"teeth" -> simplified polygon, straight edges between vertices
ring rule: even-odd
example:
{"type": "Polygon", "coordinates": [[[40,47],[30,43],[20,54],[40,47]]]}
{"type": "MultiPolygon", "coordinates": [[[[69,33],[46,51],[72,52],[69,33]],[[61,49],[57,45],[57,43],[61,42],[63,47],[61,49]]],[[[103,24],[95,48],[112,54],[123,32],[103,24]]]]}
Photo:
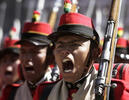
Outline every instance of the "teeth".
{"type": "Polygon", "coordinates": [[[71,60],[69,59],[65,59],[64,58],[63,63],[71,60]]]}
{"type": "Polygon", "coordinates": [[[71,72],[73,70],[70,69],[68,70],[64,70],[64,72],[71,72]]]}

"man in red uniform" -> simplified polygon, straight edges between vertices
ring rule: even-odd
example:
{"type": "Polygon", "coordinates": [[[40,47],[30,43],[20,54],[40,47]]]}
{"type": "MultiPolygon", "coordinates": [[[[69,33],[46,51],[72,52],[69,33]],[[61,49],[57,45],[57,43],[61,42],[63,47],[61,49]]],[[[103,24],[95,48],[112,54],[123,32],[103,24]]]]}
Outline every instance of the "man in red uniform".
{"type": "MultiPolygon", "coordinates": [[[[100,52],[99,43],[99,37],[97,32],[96,32],[92,22],[92,19],[88,17],[78,13],[69,13],[69,9],[70,5],[66,10],[67,13],[62,15],[60,19],[59,27],[58,27],[57,31],[49,35],[49,40],[50,39],[55,42],[54,54],[56,62],[59,67],[62,78],[60,81],[53,83],[48,84],[42,83],[37,89],[34,98],[34,100],[95,100],[95,80],[97,77],[97,72],[93,65],[93,64],[99,56],[100,52]]],[[[114,90],[118,92],[113,93],[116,95],[117,93],[117,99],[114,100],[118,100],[118,98],[122,100],[129,100],[124,98],[129,97],[129,92],[128,94],[129,87],[125,88],[128,90],[123,91],[125,87],[129,85],[126,85],[127,82],[122,82],[121,80],[117,81],[118,80],[113,80],[113,82],[118,82],[118,87],[114,90]],[[121,93],[117,91],[120,89],[121,93]],[[125,95],[120,95],[122,94],[127,94],[125,95]]],[[[68,0],[65,2],[69,3],[68,5],[70,4],[68,0]]],[[[113,100],[115,99],[111,99],[109,100],[113,100]]]]}
{"type": "Polygon", "coordinates": [[[19,48],[15,46],[12,46],[12,43],[11,46],[12,47],[5,48],[0,51],[0,76],[2,79],[2,81],[3,83],[1,96],[2,96],[0,99],[1,100],[6,100],[11,93],[10,91],[14,89],[15,90],[22,82],[19,76],[18,69],[20,64],[19,53],[19,48]]]}
{"type": "MultiPolygon", "coordinates": [[[[94,89],[94,81],[97,75],[97,73],[94,67],[93,66],[94,61],[98,58],[99,54],[99,38],[98,34],[95,30],[92,21],[92,19],[88,17],[78,13],[66,13],[61,16],[59,26],[56,32],[55,32],[49,36],[50,39],[55,42],[55,44],[54,53],[56,62],[59,67],[61,74],[63,79],[56,83],[54,87],[49,92],[47,88],[51,86],[51,85],[44,84],[40,85],[37,89],[34,100],[94,100],[95,96],[94,89]],[[51,94],[45,94],[47,93],[46,92],[51,94]],[[43,98],[46,97],[45,99],[43,98]]],[[[68,8],[67,10],[66,8],[67,12],[69,12],[68,8]]]]}
{"type": "Polygon", "coordinates": [[[6,99],[1,99],[4,100],[31,100],[33,99],[33,95],[37,86],[42,82],[47,81],[49,81],[47,75],[49,76],[51,75],[46,74],[48,67],[54,62],[54,58],[52,54],[52,44],[50,40],[46,37],[52,32],[52,30],[49,24],[37,21],[38,20],[34,17],[39,17],[39,12],[35,11],[34,10],[34,15],[33,14],[32,22],[29,22],[25,23],[22,31],[21,40],[16,43],[21,45],[20,52],[20,58],[22,70],[25,80],[25,82],[17,89],[13,95],[11,95],[11,99],[9,95],[8,97],[10,98],[6,99]]]}
{"type": "Polygon", "coordinates": [[[3,78],[2,78],[5,85],[8,84],[12,84],[12,83],[17,81],[19,79],[18,72],[18,67],[20,63],[19,57],[19,53],[20,45],[13,45],[20,39],[16,38],[17,33],[16,35],[16,28],[13,27],[9,33],[9,36],[4,39],[4,47],[0,52],[0,66],[1,70],[0,71],[2,72],[0,72],[3,78]]]}
{"type": "MultiPolygon", "coordinates": [[[[97,33],[93,33],[91,36],[82,32],[80,34],[82,35],[77,34],[73,32],[65,32],[64,35],[59,32],[58,34],[62,34],[57,39],[54,51],[55,57],[63,78],[64,79],[57,83],[51,92],[48,98],[48,100],[52,99],[53,92],[54,94],[54,91],[56,95],[54,99],[53,97],[53,100],[60,100],[63,98],[65,99],[63,100],[68,100],[67,98],[69,97],[69,100],[72,99],[79,100],[81,97],[82,99],[83,100],[93,100],[94,98],[94,88],[93,90],[94,85],[94,81],[97,75],[93,66],[92,65],[95,59],[97,58],[98,54],[98,41],[97,33]],[[92,39],[95,38],[97,39],[92,39]],[[60,93],[58,92],[61,91],[60,93]],[[93,37],[94,36],[96,37],[93,37]],[[64,94],[64,97],[63,96],[64,94]]],[[[72,26],[67,26],[70,27],[72,26]]],[[[72,16],[71,14],[70,16],[72,16]]],[[[74,31],[73,29],[72,31],[74,31]]],[[[91,28],[92,30],[92,27],[91,28]]]]}
{"type": "Polygon", "coordinates": [[[20,56],[21,64],[23,72],[23,73],[25,80],[24,84],[20,87],[18,89],[16,93],[15,98],[14,100],[31,100],[33,99],[33,95],[37,86],[42,82],[47,81],[47,77],[45,77],[45,75],[49,66],[52,64],[53,64],[54,60],[52,53],[52,43],[47,37],[52,31],[52,30],[49,24],[41,22],[39,22],[35,19],[34,18],[38,16],[39,16],[39,12],[35,11],[34,12],[33,18],[32,21],[34,22],[29,22],[24,24],[21,40],[17,43],[20,44],[21,44],[21,49],[20,56]]]}

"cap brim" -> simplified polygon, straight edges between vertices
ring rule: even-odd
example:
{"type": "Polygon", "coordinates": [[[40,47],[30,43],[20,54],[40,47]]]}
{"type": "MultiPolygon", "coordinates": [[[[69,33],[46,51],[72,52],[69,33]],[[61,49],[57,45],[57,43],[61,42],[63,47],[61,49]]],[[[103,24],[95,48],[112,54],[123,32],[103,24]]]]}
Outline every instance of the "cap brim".
{"type": "Polygon", "coordinates": [[[78,33],[68,32],[67,31],[65,32],[66,31],[61,32],[57,32],[59,31],[55,32],[48,36],[48,40],[49,39],[53,41],[57,41],[58,38],[63,36],[70,35],[75,35],[82,36],[87,38],[91,38],[89,37],[87,37],[83,35],[78,33]]]}
{"type": "Polygon", "coordinates": [[[49,35],[48,38],[53,41],[56,41],[58,38],[59,37],[66,35],[76,35],[81,36],[86,38],[95,39],[96,37],[97,32],[94,30],[90,28],[80,25],[62,25],[64,26],[60,26],[57,31],[58,32],[55,32],[49,35]]]}
{"type": "Polygon", "coordinates": [[[39,45],[48,45],[52,42],[46,37],[48,36],[34,34],[23,33],[20,41],[16,42],[16,44],[23,44],[27,42],[31,43],[38,46],[39,45]]]}
{"type": "Polygon", "coordinates": [[[21,45],[27,43],[27,42],[33,44],[37,46],[42,45],[48,45],[48,43],[47,42],[43,42],[31,40],[29,40],[23,39],[19,41],[14,44],[20,44],[21,45]]]}

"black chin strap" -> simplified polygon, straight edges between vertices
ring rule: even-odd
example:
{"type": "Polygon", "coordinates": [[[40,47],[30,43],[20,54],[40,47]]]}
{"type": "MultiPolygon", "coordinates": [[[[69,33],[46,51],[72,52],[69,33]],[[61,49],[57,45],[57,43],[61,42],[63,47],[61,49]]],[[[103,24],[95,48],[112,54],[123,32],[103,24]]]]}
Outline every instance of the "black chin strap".
{"type": "Polygon", "coordinates": [[[92,72],[94,68],[93,66],[92,66],[89,71],[88,71],[86,75],[84,74],[83,74],[81,79],[78,80],[80,80],[84,78],[87,78],[92,72]],[[86,76],[83,76],[84,75],[86,76]]]}
{"type": "Polygon", "coordinates": [[[91,74],[94,69],[94,67],[92,66],[89,71],[86,75],[83,74],[81,78],[82,79],[77,80],[74,84],[67,82],[65,83],[72,86],[70,87],[76,87],[78,83],[79,84],[80,84],[84,82],[87,77],[91,74]]]}

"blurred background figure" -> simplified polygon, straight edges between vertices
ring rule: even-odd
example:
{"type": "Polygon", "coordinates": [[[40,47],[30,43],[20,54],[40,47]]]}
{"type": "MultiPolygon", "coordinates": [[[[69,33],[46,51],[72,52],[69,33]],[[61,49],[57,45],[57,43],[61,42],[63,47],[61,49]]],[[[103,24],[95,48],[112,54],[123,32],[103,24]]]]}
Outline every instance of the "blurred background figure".
{"type": "Polygon", "coordinates": [[[3,47],[5,48],[10,47],[15,45],[13,44],[19,40],[19,36],[16,35],[18,35],[17,32],[16,28],[14,27],[12,27],[9,33],[4,39],[3,47]]]}
{"type": "Polygon", "coordinates": [[[0,75],[2,78],[4,85],[12,84],[13,83],[18,81],[19,80],[18,71],[18,67],[20,63],[19,56],[19,48],[13,48],[9,47],[11,48],[6,48],[0,51],[0,75]]]}
{"type": "Polygon", "coordinates": [[[118,38],[116,46],[115,60],[114,62],[117,63],[129,63],[129,59],[128,48],[128,43],[127,38],[126,40],[123,36],[122,38],[124,32],[123,28],[119,27],[118,30],[118,35],[117,33],[118,37],[118,38]]]}
{"type": "Polygon", "coordinates": [[[0,76],[2,79],[3,83],[1,96],[0,100],[6,100],[7,97],[8,99],[8,92],[14,89],[12,88],[15,87],[16,87],[20,85],[21,83],[22,85],[22,82],[19,75],[18,71],[18,67],[20,67],[19,64],[20,66],[19,53],[19,48],[11,47],[7,47],[9,48],[6,48],[0,51],[0,76]],[[5,95],[6,93],[6,96],[3,97],[3,95],[5,95]]]}
{"type": "Polygon", "coordinates": [[[116,47],[115,60],[114,62],[117,63],[129,63],[129,57],[127,44],[127,40],[121,37],[119,38],[118,38],[116,47]]]}
{"type": "MultiPolygon", "coordinates": [[[[33,13],[32,20],[31,22],[26,22],[24,25],[21,36],[21,40],[16,43],[21,45],[20,54],[21,65],[24,77],[25,78],[25,82],[20,86],[16,92],[15,97],[14,95],[14,100],[32,100],[35,92],[36,88],[39,84],[53,81],[51,78],[54,77],[50,74],[52,73],[51,67],[53,70],[55,62],[55,60],[53,54],[53,43],[46,37],[53,32],[49,24],[44,22],[40,22],[40,15],[41,15],[38,10],[37,12],[36,9],[33,13]]],[[[55,80],[56,82],[56,79],[55,80]]]]}
{"type": "MultiPolygon", "coordinates": [[[[14,36],[13,32],[10,33],[12,33],[12,37],[7,37],[5,40],[4,45],[5,48],[1,49],[0,52],[0,78],[1,78],[3,83],[2,87],[2,91],[0,100],[6,100],[7,97],[8,99],[8,95],[9,91],[10,91],[14,88],[12,87],[17,87],[21,84],[22,84],[23,79],[22,81],[21,78],[22,74],[18,72],[21,72],[20,65],[19,53],[20,45],[15,45],[15,41],[16,42],[19,40],[12,38],[13,36],[14,38],[13,34],[14,36]],[[5,95],[6,93],[6,96],[3,97],[3,95],[5,95]]],[[[15,30],[11,30],[13,31],[15,30]]]]}

